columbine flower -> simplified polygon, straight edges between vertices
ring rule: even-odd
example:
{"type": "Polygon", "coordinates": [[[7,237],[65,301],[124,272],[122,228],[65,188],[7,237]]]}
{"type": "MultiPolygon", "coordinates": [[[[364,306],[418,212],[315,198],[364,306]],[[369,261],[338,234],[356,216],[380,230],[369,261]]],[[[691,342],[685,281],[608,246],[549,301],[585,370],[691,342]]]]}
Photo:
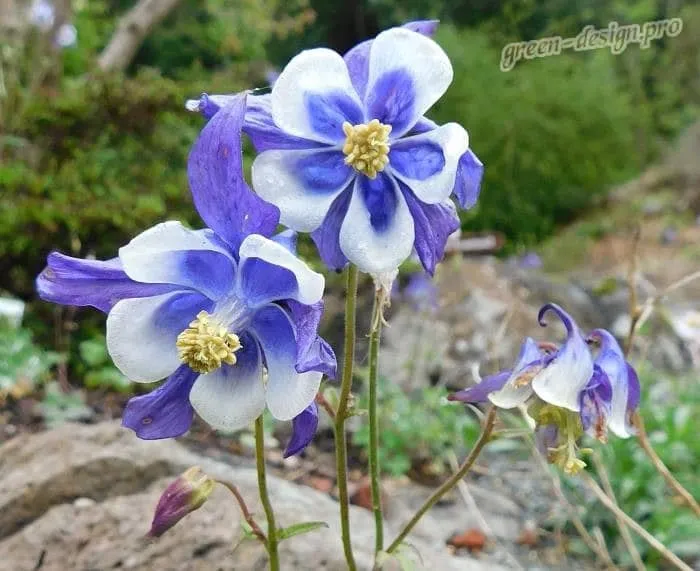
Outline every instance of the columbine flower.
{"type": "Polygon", "coordinates": [[[551,310],[561,319],[567,329],[567,338],[561,347],[548,343],[537,344],[532,338],[526,338],[514,367],[486,378],[476,385],[450,396],[450,400],[476,403],[488,401],[501,408],[511,408],[525,404],[529,415],[535,420],[537,446],[545,452],[549,460],[572,474],[585,467],[585,463],[578,458],[578,441],[585,432],[601,441],[606,441],[608,428],[618,436],[627,437],[632,434],[631,417],[639,403],[640,388],[636,374],[625,358],[617,342],[609,332],[598,328],[585,338],[572,318],[560,307],[554,304],[547,304],[539,311],[538,322],[544,326],[543,317],[551,310]],[[589,345],[600,344],[600,349],[594,360],[589,345]]]}
{"type": "Polygon", "coordinates": [[[157,505],[151,527],[148,536],[153,537],[159,537],[187,515],[201,507],[206,501],[214,490],[215,482],[198,467],[191,467],[169,485],[161,496],[157,505]]]}
{"type": "Polygon", "coordinates": [[[277,209],[263,202],[246,187],[241,170],[240,128],[245,110],[245,96],[241,96],[221,111],[203,130],[189,157],[188,173],[195,206],[211,229],[189,230],[177,222],[165,222],[145,231],[119,250],[119,257],[108,261],[81,260],[53,253],[36,283],[42,299],[73,305],[91,305],[107,313],[107,347],[116,365],[129,378],[138,382],[153,382],[168,376],[168,380],[152,393],[130,399],[122,421],[144,439],[176,437],[189,429],[194,410],[215,429],[237,430],[261,415],[266,405],[275,418],[291,421],[313,402],[323,373],[333,377],[336,365],[333,351],[316,333],[322,312],[323,276],[311,270],[293,254],[293,235],[289,232],[269,239],[277,224],[277,209]]]}
{"type": "MultiPolygon", "coordinates": [[[[369,274],[380,274],[395,270],[415,249],[426,271],[432,274],[444,253],[446,239],[460,224],[449,196],[454,193],[462,207],[472,207],[477,200],[483,165],[468,148],[468,132],[455,123],[438,126],[423,115],[442,95],[452,81],[452,68],[446,53],[427,36],[435,31],[436,22],[416,22],[388,30],[352,49],[343,57],[328,49],[315,49],[299,53],[282,71],[269,95],[251,97],[244,127],[260,154],[253,165],[253,185],[258,194],[281,209],[281,222],[296,231],[310,232],[326,265],[337,270],[350,261],[369,274]]],[[[204,96],[197,102],[188,102],[188,108],[212,116],[226,96],[204,96]]]]}

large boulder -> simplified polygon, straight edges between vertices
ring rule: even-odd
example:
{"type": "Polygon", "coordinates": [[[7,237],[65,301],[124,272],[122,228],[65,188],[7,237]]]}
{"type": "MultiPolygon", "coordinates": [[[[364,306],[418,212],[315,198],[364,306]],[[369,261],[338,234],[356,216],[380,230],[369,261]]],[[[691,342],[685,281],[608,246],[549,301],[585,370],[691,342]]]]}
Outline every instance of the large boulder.
{"type": "MultiPolygon", "coordinates": [[[[145,539],[158,498],[171,479],[192,465],[199,465],[209,475],[236,485],[260,521],[264,520],[257,498],[256,472],[248,460],[237,457],[216,461],[192,451],[175,441],[143,442],[114,422],[91,425],[66,425],[42,434],[18,436],[0,448],[0,571],[105,571],[109,570],[216,571],[266,569],[266,553],[256,541],[240,541],[242,534],[238,506],[224,488],[216,490],[209,502],[158,540],[145,539]]],[[[302,521],[325,521],[329,527],[285,541],[280,548],[284,570],[345,570],[340,539],[337,504],[329,495],[270,475],[268,485],[279,524],[285,526],[302,521]]],[[[430,518],[408,540],[419,551],[425,568],[472,571],[506,569],[496,557],[478,560],[468,556],[452,556],[444,545],[452,527],[460,529],[460,521],[446,522],[430,518]]],[[[373,521],[370,512],[351,505],[353,540],[359,568],[370,569],[373,545],[373,521]]],[[[388,525],[387,536],[395,534],[400,522],[394,518],[388,525]]],[[[407,514],[397,509],[395,515],[403,520],[407,514]]]]}

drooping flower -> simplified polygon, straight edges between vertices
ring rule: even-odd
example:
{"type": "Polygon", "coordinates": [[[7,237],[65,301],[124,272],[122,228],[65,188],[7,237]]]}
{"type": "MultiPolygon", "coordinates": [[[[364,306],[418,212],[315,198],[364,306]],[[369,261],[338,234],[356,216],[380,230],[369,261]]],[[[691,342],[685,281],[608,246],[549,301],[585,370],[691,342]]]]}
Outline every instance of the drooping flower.
{"type": "Polygon", "coordinates": [[[640,389],[636,374],[625,358],[617,342],[608,331],[596,329],[586,338],[568,313],[556,304],[547,304],[539,311],[538,322],[544,326],[543,317],[551,310],[561,319],[567,329],[567,338],[560,347],[550,343],[536,343],[532,338],[525,338],[515,367],[485,378],[479,384],[449,396],[450,400],[474,403],[490,401],[500,408],[511,408],[526,404],[528,414],[536,422],[536,441],[541,450],[545,451],[549,461],[558,465],[567,472],[574,473],[585,467],[585,463],[578,458],[578,441],[585,432],[605,443],[608,429],[619,436],[627,437],[632,433],[631,418],[639,403],[640,389]],[[591,344],[600,344],[600,349],[594,359],[591,349],[591,344]]]}
{"type": "Polygon", "coordinates": [[[198,467],[191,467],[171,483],[162,494],[156,507],[150,531],[148,533],[148,537],[159,537],[187,515],[200,508],[207,500],[215,488],[215,481],[208,476],[198,467]]]}
{"type": "Polygon", "coordinates": [[[168,377],[164,384],[152,392],[129,400],[122,422],[144,439],[175,437],[187,431],[195,411],[216,429],[235,430],[246,426],[267,408],[279,420],[291,420],[304,412],[314,400],[322,375],[334,376],[336,364],[332,348],[316,334],[322,312],[323,278],[294,255],[294,234],[288,231],[269,239],[277,224],[278,211],[251,192],[242,177],[240,131],[245,111],[245,95],[232,101],[204,128],[189,157],[188,173],[195,206],[210,228],[191,231],[178,222],[165,222],[147,230],[119,250],[119,257],[107,261],[81,260],[55,253],[49,255],[48,266],[36,281],[42,299],[79,306],[91,305],[107,313],[107,347],[118,369],[135,382],[153,382],[168,377]]]}
{"type": "MultiPolygon", "coordinates": [[[[253,186],[259,195],[280,208],[282,223],[297,231],[310,232],[325,264],[339,270],[350,260],[362,270],[375,275],[395,270],[415,249],[425,269],[431,274],[443,255],[447,237],[460,226],[450,195],[454,193],[462,208],[472,207],[478,196],[483,166],[470,149],[467,132],[455,123],[438,126],[423,115],[442,95],[452,81],[452,68],[446,53],[428,36],[434,32],[437,22],[415,22],[381,33],[376,39],[361,43],[342,57],[329,49],[310,49],[293,58],[277,79],[270,94],[250,98],[244,129],[260,154],[253,164],[253,186]]],[[[227,96],[204,96],[187,104],[210,118],[227,96]]]]}

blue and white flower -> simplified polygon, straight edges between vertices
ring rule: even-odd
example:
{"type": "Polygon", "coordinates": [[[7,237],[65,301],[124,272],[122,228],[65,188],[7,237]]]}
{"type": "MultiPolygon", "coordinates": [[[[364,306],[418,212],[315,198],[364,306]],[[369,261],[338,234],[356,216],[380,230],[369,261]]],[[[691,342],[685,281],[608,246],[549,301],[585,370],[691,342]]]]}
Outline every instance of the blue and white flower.
{"type": "Polygon", "coordinates": [[[450,396],[450,400],[474,403],[489,401],[498,407],[507,409],[526,404],[528,413],[535,421],[538,445],[545,450],[550,461],[559,465],[568,472],[575,473],[586,465],[578,457],[577,442],[585,432],[605,443],[608,430],[625,439],[634,433],[631,419],[639,404],[640,388],[636,373],[627,361],[615,338],[606,330],[596,329],[586,338],[569,314],[556,304],[547,304],[539,311],[538,322],[544,326],[543,317],[551,310],[562,320],[567,332],[567,338],[560,348],[550,343],[536,343],[532,338],[525,338],[515,367],[485,378],[476,385],[450,396]],[[596,356],[592,355],[591,346],[600,346],[596,356]]]}
{"type": "MultiPolygon", "coordinates": [[[[278,77],[269,95],[250,97],[244,129],[260,154],[253,164],[253,186],[258,195],[280,208],[282,223],[297,231],[310,232],[324,261],[330,268],[341,269],[348,261],[374,275],[394,271],[415,249],[424,267],[431,275],[444,253],[446,238],[460,226],[450,195],[454,193],[461,206],[469,209],[477,200],[483,166],[469,148],[468,133],[456,122],[439,126],[423,116],[444,93],[452,80],[453,70],[446,53],[426,34],[434,33],[436,22],[415,22],[383,32],[376,39],[361,43],[343,57],[331,50],[322,48],[305,51],[292,59],[278,77]]],[[[199,101],[188,101],[188,107],[211,117],[227,96],[203,96],[199,101]]]]}
{"type": "Polygon", "coordinates": [[[119,250],[118,257],[109,261],[81,260],[55,253],[49,255],[48,266],[36,281],[41,298],[54,302],[82,306],[91,305],[107,313],[107,348],[117,367],[132,381],[149,383],[168,378],[157,390],[130,400],[124,415],[124,424],[146,439],[175,437],[189,429],[195,411],[214,428],[231,431],[245,427],[267,408],[277,420],[295,420],[299,432],[293,445],[298,452],[313,436],[313,402],[323,374],[334,376],[336,364],[332,349],[316,334],[321,315],[324,279],[294,255],[294,235],[290,231],[269,239],[277,224],[278,211],[251,192],[242,177],[240,131],[245,111],[245,95],[229,103],[203,130],[189,157],[188,173],[195,206],[210,229],[192,230],[173,220],[148,229],[119,250]]]}

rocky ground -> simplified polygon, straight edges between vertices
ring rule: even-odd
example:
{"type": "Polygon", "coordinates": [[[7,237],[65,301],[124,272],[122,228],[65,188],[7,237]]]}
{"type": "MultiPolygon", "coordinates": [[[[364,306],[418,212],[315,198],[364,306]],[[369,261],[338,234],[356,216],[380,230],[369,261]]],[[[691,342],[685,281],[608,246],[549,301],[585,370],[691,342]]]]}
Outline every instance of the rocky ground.
{"type": "MultiPolygon", "coordinates": [[[[143,442],[113,421],[90,425],[67,424],[46,433],[21,435],[0,447],[0,571],[12,571],[201,570],[265,570],[266,555],[259,545],[251,540],[241,541],[240,517],[236,503],[222,486],[204,506],[158,540],[145,539],[155,504],[166,485],[189,466],[198,465],[215,478],[237,485],[254,513],[259,514],[255,471],[248,459],[230,455],[217,459],[195,452],[174,441],[143,442]]],[[[481,508],[476,513],[455,493],[427,516],[410,537],[418,568],[469,571],[512,569],[585,569],[583,565],[566,560],[556,542],[537,537],[535,518],[545,504],[551,510],[547,481],[532,476],[529,462],[490,463],[488,457],[480,472],[490,474],[469,481],[468,493],[481,508]],[[472,551],[447,546],[451,537],[486,526],[490,536],[481,538],[473,531],[454,543],[471,546],[472,551]]],[[[283,568],[298,570],[345,569],[339,538],[337,504],[329,494],[272,475],[268,488],[281,526],[304,521],[325,521],[329,527],[282,543],[283,568]]],[[[431,491],[406,481],[390,483],[387,488],[387,532],[390,537],[431,491]]],[[[351,516],[354,542],[359,566],[369,570],[373,536],[372,515],[366,510],[352,505],[351,516]]]]}

